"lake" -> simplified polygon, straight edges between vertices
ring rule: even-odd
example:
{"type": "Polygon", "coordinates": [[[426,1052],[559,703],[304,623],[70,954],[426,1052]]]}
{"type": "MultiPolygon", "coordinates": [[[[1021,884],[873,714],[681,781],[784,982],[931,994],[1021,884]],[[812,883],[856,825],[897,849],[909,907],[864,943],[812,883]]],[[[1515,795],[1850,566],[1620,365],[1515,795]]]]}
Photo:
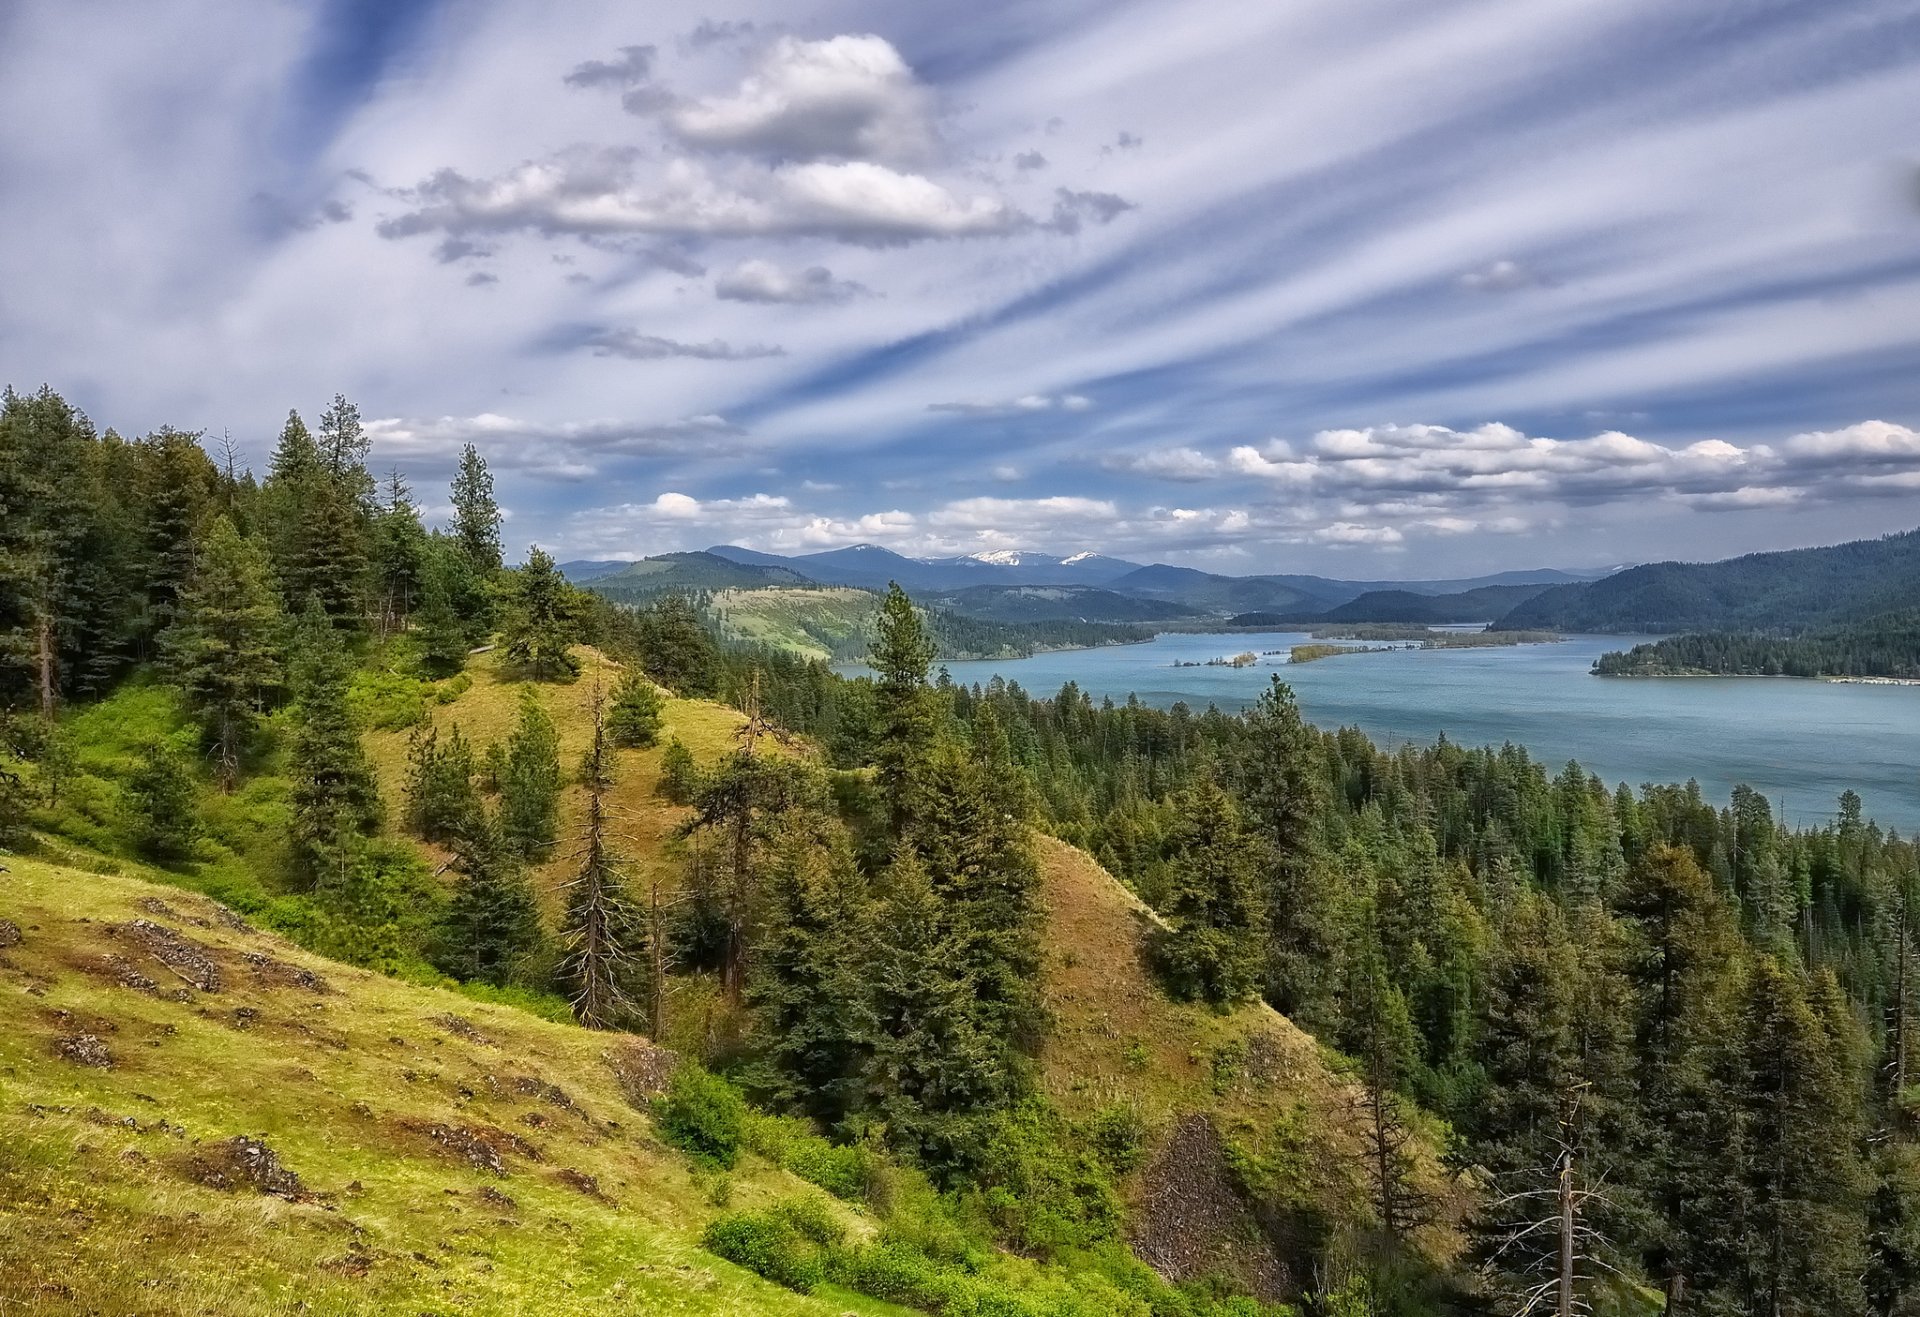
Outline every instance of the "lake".
{"type": "Polygon", "coordinates": [[[1787,679],[1725,678],[1600,678],[1588,671],[1600,652],[1629,647],[1644,637],[1576,636],[1557,644],[1442,651],[1399,650],[1338,656],[1300,665],[1288,664],[1284,650],[1311,639],[1301,632],[1166,635],[1144,644],[1042,654],[1026,659],[947,663],[955,682],[984,683],[997,673],[1035,696],[1051,696],[1070,679],[1092,694],[1168,707],[1179,701],[1237,711],[1255,700],[1277,670],[1293,687],[1305,716],[1321,727],[1356,726],[1383,744],[1429,743],[1441,734],[1461,744],[1521,744],[1554,773],[1570,758],[1614,784],[1698,780],[1710,800],[1723,805],[1733,786],[1743,782],[1765,793],[1788,822],[1810,823],[1832,815],[1839,792],[1850,787],[1863,797],[1868,815],[1907,834],[1920,829],[1920,687],[1874,686],[1787,679]],[[1251,668],[1173,667],[1173,663],[1278,649],[1251,668]]]}

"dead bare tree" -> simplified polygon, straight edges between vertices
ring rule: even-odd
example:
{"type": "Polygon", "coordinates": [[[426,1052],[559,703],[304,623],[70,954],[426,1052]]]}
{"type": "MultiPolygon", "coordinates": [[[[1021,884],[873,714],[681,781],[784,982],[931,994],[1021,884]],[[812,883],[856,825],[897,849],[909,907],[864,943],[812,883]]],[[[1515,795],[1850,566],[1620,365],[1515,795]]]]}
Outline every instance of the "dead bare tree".
{"type": "Polygon", "coordinates": [[[1495,1199],[1484,1209],[1506,1219],[1496,1246],[1483,1264],[1483,1273],[1509,1305],[1509,1317],[1569,1317],[1592,1312],[1591,1289],[1600,1272],[1616,1272],[1604,1258],[1609,1242],[1588,1216],[1589,1204],[1610,1202],[1599,1185],[1584,1182],[1577,1115],[1586,1084],[1574,1084],[1564,1093],[1552,1158],[1546,1164],[1525,1169],[1507,1178],[1520,1181],[1523,1187],[1495,1199]]]}

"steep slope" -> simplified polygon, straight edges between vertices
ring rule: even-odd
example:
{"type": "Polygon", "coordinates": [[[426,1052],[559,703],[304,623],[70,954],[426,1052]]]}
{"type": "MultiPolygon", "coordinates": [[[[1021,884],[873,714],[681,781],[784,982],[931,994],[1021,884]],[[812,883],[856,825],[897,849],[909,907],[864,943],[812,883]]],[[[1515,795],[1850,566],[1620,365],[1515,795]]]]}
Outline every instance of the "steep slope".
{"type": "Polygon", "coordinates": [[[1501,628],[1608,632],[1749,629],[1798,629],[1817,625],[1855,622],[1912,605],[1920,596],[1920,535],[1919,531],[1826,547],[1757,554],[1711,563],[1665,562],[1636,567],[1594,583],[1550,589],[1511,611],[1500,623],[1501,628]]]}
{"type": "MultiPolygon", "coordinates": [[[[1321,1231],[1359,1229],[1367,1219],[1361,1091],[1311,1036],[1262,1003],[1224,1013],[1167,999],[1142,960],[1143,938],[1155,921],[1152,912],[1088,854],[1048,836],[1038,840],[1049,920],[1045,993],[1052,1024],[1041,1054],[1045,1086],[1063,1110],[1082,1118],[1116,1106],[1136,1113],[1148,1130],[1148,1153],[1129,1185],[1128,1231],[1137,1253],[1172,1279],[1228,1274],[1257,1293],[1279,1296],[1300,1285],[1321,1231]]],[[[1437,1223],[1418,1241],[1431,1258],[1450,1259],[1461,1247],[1456,1227],[1466,1203],[1430,1152],[1420,1152],[1421,1181],[1442,1205],[1437,1223]]]]}
{"type": "MultiPolygon", "coordinates": [[[[577,1313],[880,1314],[900,1311],[842,1291],[791,1295],[700,1250],[700,1230],[717,1212],[709,1186],[653,1137],[642,1106],[672,1059],[637,1037],[595,1034],[325,961],[250,927],[207,899],[126,876],[9,857],[0,885],[0,1070],[7,1098],[0,1106],[0,1311],[42,1313],[577,1313]]],[[[806,1191],[786,1174],[749,1157],[729,1182],[734,1205],[806,1191]]]]}

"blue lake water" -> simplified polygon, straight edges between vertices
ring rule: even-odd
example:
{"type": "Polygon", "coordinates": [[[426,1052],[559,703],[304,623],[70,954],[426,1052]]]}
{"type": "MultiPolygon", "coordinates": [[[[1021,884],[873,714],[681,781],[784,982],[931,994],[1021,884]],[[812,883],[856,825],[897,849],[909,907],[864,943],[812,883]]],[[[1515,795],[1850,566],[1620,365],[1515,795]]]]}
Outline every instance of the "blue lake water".
{"type": "Polygon", "coordinates": [[[1051,696],[1070,679],[1097,698],[1135,693],[1147,704],[1241,709],[1254,700],[1276,671],[1293,686],[1305,716],[1322,727],[1357,726],[1381,743],[1430,742],[1441,734],[1464,745],[1518,743],[1554,771],[1572,758],[1611,783],[1682,782],[1693,777],[1717,804],[1740,782],[1766,793],[1786,820],[1808,824],[1831,815],[1839,792],[1850,787],[1862,795],[1869,815],[1907,835],[1920,829],[1920,688],[1754,678],[1600,678],[1588,672],[1595,656],[1636,643],[1633,636],[1576,636],[1557,644],[1450,651],[1399,650],[1340,656],[1298,666],[1287,663],[1284,651],[1311,638],[1300,633],[1163,635],[1145,644],[1043,654],[1027,659],[948,663],[953,679],[970,685],[1000,675],[1036,696],[1051,696]],[[1252,668],[1177,667],[1173,663],[1279,649],[1252,668]]]}

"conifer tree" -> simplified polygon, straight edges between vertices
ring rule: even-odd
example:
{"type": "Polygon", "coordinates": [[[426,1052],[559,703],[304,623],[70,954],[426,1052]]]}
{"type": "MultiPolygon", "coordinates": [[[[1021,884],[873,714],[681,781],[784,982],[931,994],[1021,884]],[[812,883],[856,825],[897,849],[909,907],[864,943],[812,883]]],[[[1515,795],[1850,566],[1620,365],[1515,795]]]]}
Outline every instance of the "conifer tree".
{"type": "Polygon", "coordinates": [[[423,658],[430,670],[443,675],[457,673],[464,665],[473,639],[467,622],[457,609],[458,579],[465,564],[444,539],[436,535],[430,538],[424,547],[418,610],[413,618],[423,658]]]}
{"type": "Polygon", "coordinates": [[[382,633],[408,630],[414,611],[422,601],[427,569],[428,538],[406,482],[397,469],[390,473],[384,502],[374,519],[373,572],[382,633]]]}
{"type": "Polygon", "coordinates": [[[1012,1086],[1003,1049],[981,1033],[973,1003],[975,989],[964,945],[948,930],[943,903],[920,860],[908,850],[895,861],[886,878],[886,903],[878,918],[873,971],[874,1041],[868,1076],[876,1107],[895,1146],[916,1153],[934,1166],[950,1166],[966,1157],[972,1142],[969,1116],[999,1104],[1012,1086]]]}
{"type": "Polygon", "coordinates": [[[377,829],[382,812],[376,781],[359,739],[359,729],[347,702],[348,659],[343,645],[316,599],[302,618],[296,637],[293,670],[295,695],[294,730],[289,756],[294,780],[292,837],[297,866],[311,883],[322,886],[343,881],[354,860],[358,839],[377,829]]]}
{"type": "Polygon", "coordinates": [[[1405,996],[1390,982],[1374,929],[1371,909],[1367,909],[1355,931],[1355,946],[1347,956],[1343,1041],[1359,1063],[1360,1093],[1355,1105],[1363,1135],[1366,1175],[1378,1224],[1393,1240],[1400,1241],[1431,1217],[1432,1201],[1414,1182],[1413,1136],[1405,1118],[1401,1089],[1411,1078],[1418,1050],[1405,996]]]}
{"type": "Polygon", "coordinates": [[[612,1028],[635,1013],[628,986],[641,972],[634,952],[643,935],[640,919],[628,896],[623,861],[609,842],[606,795],[613,782],[614,759],[601,692],[593,692],[591,740],[580,773],[588,798],[580,867],[567,887],[565,921],[561,932],[566,951],[560,969],[577,1021],[589,1028],[612,1028]]]}
{"type": "Polygon", "coordinates": [[[51,719],[63,691],[74,685],[85,632],[86,548],[97,514],[87,451],[95,436],[87,419],[48,388],[25,397],[8,388],[0,396],[0,628],[0,658],[24,676],[44,719],[51,719]]]}
{"type": "Polygon", "coordinates": [[[918,815],[920,785],[917,770],[934,743],[935,712],[927,686],[927,674],[935,650],[919,612],[897,583],[891,583],[877,620],[876,633],[868,661],[877,674],[875,697],[877,720],[875,752],[876,785],[886,809],[893,835],[904,836],[918,815]]]}
{"type": "Polygon", "coordinates": [[[443,917],[435,962],[440,969],[461,979],[505,986],[523,978],[542,953],[544,942],[537,906],[519,857],[491,818],[483,817],[480,824],[456,842],[453,866],[460,878],[443,917]]]}
{"type": "Polygon", "coordinates": [[[614,744],[624,747],[650,747],[656,743],[663,721],[663,706],[658,689],[635,664],[625,671],[615,689],[611,708],[608,715],[608,730],[614,744]]]}
{"type": "Polygon", "coordinates": [[[372,444],[360,420],[359,408],[338,393],[320,416],[316,445],[323,470],[351,504],[363,507],[370,505],[374,494],[374,483],[365,465],[372,444]]]}
{"type": "Polygon", "coordinates": [[[163,742],[153,739],[142,747],[139,762],[126,787],[138,848],[144,856],[161,862],[187,857],[200,830],[193,778],[179,756],[163,742]]]}
{"type": "Polygon", "coordinates": [[[202,524],[212,506],[216,473],[211,461],[199,444],[199,436],[165,427],[136,444],[137,459],[134,491],[140,519],[141,573],[145,577],[143,635],[159,634],[176,621],[181,598],[193,572],[202,524]]]}
{"type": "Polygon", "coordinates": [[[231,791],[238,775],[243,750],[259,722],[266,692],[281,679],[278,646],[285,626],[266,553],[240,536],[227,516],[215,517],[200,544],[189,580],[178,597],[177,618],[161,639],[170,664],[212,747],[222,787],[231,791]]]}
{"type": "Polygon", "coordinates": [[[503,844],[524,861],[545,858],[556,842],[559,797],[562,785],[557,732],[536,691],[528,685],[521,690],[518,725],[508,739],[500,785],[500,828],[503,844]]]}
{"type": "Polygon", "coordinates": [[[1859,1311],[1863,1304],[1862,1174],[1852,1130],[1854,1077],[1846,1073],[1846,1034],[1853,1026],[1827,986],[1816,987],[1819,1005],[1813,1005],[1795,974],[1769,955],[1756,961],[1747,986],[1743,1025],[1745,1189],[1749,1200],[1740,1232],[1746,1263],[1746,1304],[1755,1313],[1806,1315],[1859,1311]]]}
{"type": "Polygon", "coordinates": [[[272,458],[270,474],[263,492],[275,533],[273,552],[276,574],[289,611],[303,612],[309,599],[317,599],[334,625],[349,626],[359,617],[367,557],[361,504],[356,490],[333,473],[333,455],[324,452],[296,412],[291,412],[272,458]]]}
{"type": "Polygon", "coordinates": [[[493,480],[487,465],[470,442],[464,446],[452,489],[452,501],[455,512],[454,533],[461,551],[474,572],[484,578],[499,570],[502,564],[501,524],[502,516],[495,498],[493,480]]]}
{"type": "Polygon", "coordinates": [[[691,603],[679,593],[668,593],[638,615],[637,638],[642,668],[668,689],[685,698],[708,698],[719,694],[718,656],[714,640],[691,603]]]}
{"type": "Polygon", "coordinates": [[[432,842],[454,842],[480,825],[483,807],[473,781],[476,767],[472,748],[457,724],[443,746],[435,728],[414,732],[409,744],[409,773],[406,788],[407,823],[418,835],[432,842]]]}
{"type": "Polygon", "coordinates": [[[567,651],[579,636],[573,592],[549,555],[535,545],[530,551],[527,564],[515,572],[502,629],[502,642],[508,659],[536,680],[559,680],[576,675],[580,665],[567,651]]]}
{"type": "Polygon", "coordinates": [[[1259,894],[1256,850],[1235,804],[1217,784],[1208,778],[1174,799],[1175,820],[1169,859],[1171,894],[1164,907],[1169,925],[1156,936],[1155,955],[1175,996],[1227,1007],[1245,1000],[1259,988],[1264,910],[1259,894]]]}
{"type": "Polygon", "coordinates": [[[873,1032],[869,955],[873,935],[871,903],[846,833],[826,810],[793,810],[779,820],[768,877],[768,935],[758,952],[749,992],[768,1091],[782,1105],[798,1108],[830,1127],[852,1114],[862,1101],[873,1032]]]}
{"type": "Polygon", "coordinates": [[[1304,722],[1291,688],[1277,676],[1246,716],[1245,754],[1237,769],[1249,821],[1268,848],[1270,870],[1264,902],[1269,930],[1265,990],[1279,1010],[1310,1022],[1324,1017],[1327,1006],[1325,965],[1336,956],[1341,942],[1337,892],[1332,873],[1322,860],[1319,832],[1327,794],[1313,729],[1304,722]]]}
{"type": "Polygon", "coordinates": [[[663,798],[674,804],[683,805],[691,804],[699,790],[700,772],[689,750],[676,736],[669,740],[662,754],[658,789],[663,798]]]}

